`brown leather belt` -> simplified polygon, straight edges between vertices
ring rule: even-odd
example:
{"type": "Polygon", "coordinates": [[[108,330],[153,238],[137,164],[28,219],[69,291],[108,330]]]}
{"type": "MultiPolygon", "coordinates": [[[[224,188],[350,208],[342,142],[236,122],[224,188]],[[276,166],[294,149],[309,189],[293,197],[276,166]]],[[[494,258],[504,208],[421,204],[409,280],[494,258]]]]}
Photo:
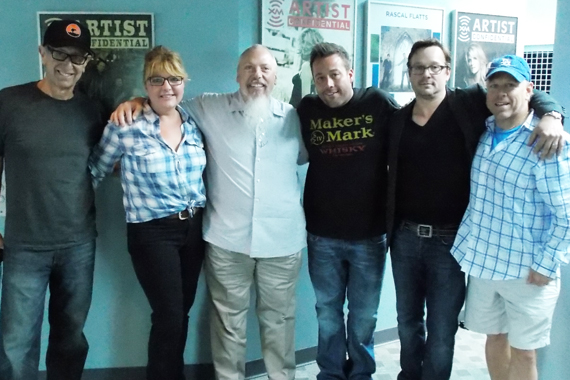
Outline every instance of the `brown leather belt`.
{"type": "Polygon", "coordinates": [[[203,209],[200,207],[191,207],[190,209],[186,209],[177,213],[164,217],[166,219],[174,219],[185,220],[189,218],[192,218],[198,214],[203,209]]]}
{"type": "Polygon", "coordinates": [[[417,224],[412,222],[406,221],[401,222],[401,227],[407,229],[416,233],[418,237],[423,237],[430,238],[433,236],[451,236],[456,235],[459,226],[449,225],[438,226],[423,224],[417,224]]]}

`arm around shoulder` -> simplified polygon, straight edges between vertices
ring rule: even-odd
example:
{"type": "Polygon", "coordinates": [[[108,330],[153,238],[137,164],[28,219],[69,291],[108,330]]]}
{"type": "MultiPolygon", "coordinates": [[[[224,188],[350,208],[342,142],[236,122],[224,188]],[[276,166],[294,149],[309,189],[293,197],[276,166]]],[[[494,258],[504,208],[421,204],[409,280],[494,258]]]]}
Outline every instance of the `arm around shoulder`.
{"type": "Polygon", "coordinates": [[[89,159],[89,168],[92,178],[93,187],[96,188],[106,175],[112,172],[115,164],[119,160],[122,155],[122,151],[120,147],[120,127],[112,122],[108,123],[98,144],[94,147],[89,159]]]}
{"type": "Polygon", "coordinates": [[[532,96],[530,100],[530,108],[534,109],[538,116],[542,116],[549,112],[553,111],[559,114],[563,117],[565,116],[565,110],[563,106],[559,103],[550,95],[544,92],[535,89],[532,96]]]}
{"type": "Polygon", "coordinates": [[[376,88],[373,88],[376,93],[378,94],[379,100],[384,105],[391,111],[393,112],[401,108],[401,107],[398,102],[394,99],[392,95],[384,90],[376,88]]]}
{"type": "Polygon", "coordinates": [[[146,98],[141,97],[137,97],[119,104],[113,113],[111,114],[110,119],[115,125],[124,127],[131,124],[142,111],[144,103],[146,98]]]}

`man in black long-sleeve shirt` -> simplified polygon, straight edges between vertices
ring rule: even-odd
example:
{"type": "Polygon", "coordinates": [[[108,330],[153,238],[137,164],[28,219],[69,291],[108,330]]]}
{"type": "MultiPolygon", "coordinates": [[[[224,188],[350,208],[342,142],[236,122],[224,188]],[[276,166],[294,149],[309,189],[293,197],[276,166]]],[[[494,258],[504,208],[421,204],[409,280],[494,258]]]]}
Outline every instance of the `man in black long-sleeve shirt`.
{"type": "MultiPolygon", "coordinates": [[[[408,58],[408,68],[416,100],[396,113],[390,123],[387,223],[394,279],[396,288],[399,336],[401,343],[400,363],[402,368],[397,380],[445,380],[450,378],[458,316],[463,304],[465,293],[465,277],[458,264],[450,253],[457,229],[468,203],[470,166],[480,136],[484,130],[484,121],[490,114],[486,107],[484,90],[477,85],[464,90],[450,91],[445,87],[450,75],[450,55],[438,40],[416,41],[408,58]],[[424,322],[424,309],[427,305],[427,318],[424,322]]],[[[547,115],[541,123],[540,142],[547,149],[561,139],[562,129],[557,119],[547,115]],[[553,131],[554,136],[547,140],[545,131],[553,131]]],[[[541,115],[548,111],[563,111],[545,94],[537,92],[532,101],[533,108],[541,115]]]]}

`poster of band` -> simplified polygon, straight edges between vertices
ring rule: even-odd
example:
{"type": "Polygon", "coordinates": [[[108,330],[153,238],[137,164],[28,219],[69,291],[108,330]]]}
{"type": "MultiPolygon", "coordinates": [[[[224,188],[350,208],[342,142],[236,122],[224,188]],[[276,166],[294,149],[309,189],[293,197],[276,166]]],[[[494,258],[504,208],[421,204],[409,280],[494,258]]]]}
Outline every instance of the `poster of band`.
{"type": "Polygon", "coordinates": [[[40,45],[47,26],[54,20],[63,19],[71,19],[76,20],[88,27],[92,38],[91,47],[96,55],[87,65],[85,72],[77,85],[78,91],[82,91],[91,97],[99,100],[110,114],[117,104],[134,96],[144,96],[143,75],[144,56],[154,45],[153,13],[86,13],[64,12],[38,12],[38,33],[40,45]]]}
{"type": "Polygon", "coordinates": [[[427,38],[435,38],[442,41],[444,10],[437,8],[422,7],[410,5],[399,5],[369,1],[367,12],[367,70],[366,85],[380,88],[391,93],[400,104],[405,104],[415,97],[411,88],[407,66],[408,56],[412,46],[416,41],[427,38]]]}
{"type": "Polygon", "coordinates": [[[322,42],[333,42],[344,47],[353,61],[354,55],[354,48],[356,9],[354,0],[262,0],[262,44],[268,47],[275,56],[278,66],[278,79],[273,94],[275,98],[291,104],[296,107],[303,96],[310,93],[315,93],[312,78],[309,60],[312,47],[316,44],[322,42]]]}
{"type": "Polygon", "coordinates": [[[476,83],[485,84],[485,77],[490,61],[505,54],[516,54],[518,18],[514,17],[482,14],[453,11],[453,29],[452,44],[454,75],[454,85],[458,88],[463,88],[476,83]]]}

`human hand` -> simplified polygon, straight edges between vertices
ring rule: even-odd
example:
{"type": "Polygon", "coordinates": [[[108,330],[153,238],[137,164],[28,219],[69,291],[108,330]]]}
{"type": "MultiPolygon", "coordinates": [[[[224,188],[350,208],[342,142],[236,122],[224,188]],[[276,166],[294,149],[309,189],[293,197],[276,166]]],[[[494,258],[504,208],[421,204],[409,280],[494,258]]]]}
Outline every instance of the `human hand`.
{"type": "Polygon", "coordinates": [[[554,154],[559,154],[561,153],[565,143],[565,138],[567,134],[564,130],[560,119],[549,116],[543,116],[539,123],[534,129],[528,141],[529,146],[533,145],[536,141],[536,144],[533,149],[534,154],[539,154],[541,159],[545,159],[553,157],[554,154]]]}
{"type": "Polygon", "coordinates": [[[527,279],[527,284],[532,284],[538,286],[543,286],[548,285],[551,280],[552,282],[552,279],[537,272],[531,269],[530,270],[529,275],[527,279]]]}
{"type": "Polygon", "coordinates": [[[124,126],[132,124],[133,120],[135,120],[142,110],[145,99],[146,98],[138,97],[120,104],[115,111],[111,114],[110,119],[116,125],[124,127],[124,126]]]}

